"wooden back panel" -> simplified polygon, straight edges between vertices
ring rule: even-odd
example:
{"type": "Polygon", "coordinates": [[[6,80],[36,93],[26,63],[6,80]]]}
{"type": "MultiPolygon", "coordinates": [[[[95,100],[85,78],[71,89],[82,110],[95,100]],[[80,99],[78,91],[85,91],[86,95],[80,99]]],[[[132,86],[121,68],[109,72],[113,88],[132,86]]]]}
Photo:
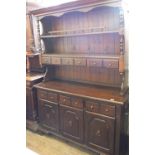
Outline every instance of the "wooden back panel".
{"type": "Polygon", "coordinates": [[[118,69],[110,69],[99,67],[89,67],[71,66],[55,66],[55,70],[54,77],[55,79],[59,79],[71,81],[76,81],[80,82],[96,84],[105,85],[105,84],[118,87],[120,86],[121,80],[120,75],[118,69]]]}

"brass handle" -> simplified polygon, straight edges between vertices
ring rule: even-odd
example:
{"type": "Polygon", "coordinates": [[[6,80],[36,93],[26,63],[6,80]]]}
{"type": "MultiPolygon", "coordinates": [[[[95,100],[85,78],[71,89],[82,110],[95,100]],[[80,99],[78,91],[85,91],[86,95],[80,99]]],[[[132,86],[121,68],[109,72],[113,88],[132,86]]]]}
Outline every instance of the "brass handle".
{"type": "Polygon", "coordinates": [[[92,111],[94,108],[94,106],[92,105],[90,107],[92,111]]]}
{"type": "Polygon", "coordinates": [[[78,63],[79,64],[81,64],[80,60],[78,63]]]}
{"type": "Polygon", "coordinates": [[[77,103],[79,102],[75,102],[75,105],[79,104],[77,103]]]}
{"type": "Polygon", "coordinates": [[[100,136],[99,137],[101,136],[101,131],[99,130],[96,131],[96,136],[100,136]]]}
{"type": "Polygon", "coordinates": [[[110,111],[108,110],[110,109],[105,109],[106,112],[110,111]]]}
{"type": "Polygon", "coordinates": [[[67,99],[63,99],[64,103],[66,100],[67,99]]]}

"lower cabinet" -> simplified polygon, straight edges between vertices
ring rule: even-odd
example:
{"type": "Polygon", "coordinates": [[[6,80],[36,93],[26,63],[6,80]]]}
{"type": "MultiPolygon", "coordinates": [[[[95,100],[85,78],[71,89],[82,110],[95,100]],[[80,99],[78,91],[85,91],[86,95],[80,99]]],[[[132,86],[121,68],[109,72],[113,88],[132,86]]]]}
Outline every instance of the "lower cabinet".
{"type": "MultiPolygon", "coordinates": [[[[38,108],[39,124],[44,127],[50,131],[54,131],[67,138],[80,143],[101,153],[108,155],[119,155],[119,152],[116,152],[117,146],[119,149],[119,142],[117,139],[119,135],[117,137],[115,132],[121,129],[116,130],[118,121],[114,119],[116,119],[115,114],[116,110],[115,106],[107,103],[94,101],[92,100],[89,101],[76,97],[76,101],[74,96],[64,95],[63,96],[56,93],[42,90],[42,91],[38,93],[38,108]],[[117,143],[118,141],[118,147],[117,143]]],[[[119,134],[120,130],[118,133],[119,134]]]]}
{"type": "Polygon", "coordinates": [[[87,145],[92,147],[101,151],[103,151],[109,154],[113,154],[114,148],[114,124],[115,120],[111,118],[106,117],[92,113],[88,112],[86,112],[86,119],[85,123],[86,135],[86,141],[87,145]]]}
{"type": "Polygon", "coordinates": [[[63,135],[74,140],[79,142],[83,142],[83,136],[84,138],[83,133],[83,110],[74,109],[69,107],[67,107],[60,105],[60,130],[62,134],[63,135]]]}
{"type": "Polygon", "coordinates": [[[42,100],[39,100],[38,111],[39,109],[39,122],[41,125],[54,131],[58,131],[59,120],[58,117],[58,107],[57,103],[54,103],[42,100]]]}

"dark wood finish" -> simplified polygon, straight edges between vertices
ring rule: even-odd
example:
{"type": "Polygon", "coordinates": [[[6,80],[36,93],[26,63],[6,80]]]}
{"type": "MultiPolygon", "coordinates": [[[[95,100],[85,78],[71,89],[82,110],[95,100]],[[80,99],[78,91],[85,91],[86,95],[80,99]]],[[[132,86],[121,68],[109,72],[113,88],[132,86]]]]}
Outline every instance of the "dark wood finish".
{"type": "Polygon", "coordinates": [[[73,108],[65,107],[60,105],[60,123],[61,127],[60,128],[63,135],[79,142],[83,142],[83,111],[79,110],[71,109],[73,108]]]}
{"type": "Polygon", "coordinates": [[[51,57],[52,64],[55,65],[60,65],[61,63],[61,58],[57,57],[51,57]]]}
{"type": "Polygon", "coordinates": [[[83,144],[83,146],[91,149],[101,154],[112,155],[119,155],[119,151],[121,128],[123,109],[128,99],[128,93],[120,95],[120,91],[124,91],[125,86],[124,82],[125,78],[124,56],[125,52],[124,47],[124,21],[123,12],[119,0],[106,0],[98,1],[100,0],[84,1],[80,0],[62,5],[34,11],[30,12],[36,19],[36,27],[38,34],[34,37],[38,42],[37,47],[39,47],[42,53],[42,63],[46,68],[46,75],[42,83],[35,85],[38,91],[39,109],[39,126],[45,131],[55,134],[55,131],[63,138],[83,144]],[[39,34],[40,32],[39,21],[43,28],[43,33],[39,34]]]}
{"type": "Polygon", "coordinates": [[[38,83],[42,81],[43,77],[43,74],[37,73],[39,74],[35,73],[29,73],[28,75],[27,73],[26,80],[26,119],[32,121],[36,121],[37,115],[37,96],[35,88],[34,89],[33,85],[38,83]]]}
{"type": "Polygon", "coordinates": [[[58,101],[58,95],[56,93],[50,92],[48,94],[48,101],[49,101],[57,103],[58,101]]]}
{"type": "Polygon", "coordinates": [[[58,106],[56,103],[44,101],[45,100],[39,100],[38,108],[39,112],[39,123],[45,127],[55,131],[58,131],[58,106]]]}
{"type": "Polygon", "coordinates": [[[114,119],[112,119],[102,116],[86,112],[86,142],[89,146],[93,147],[110,154],[113,154],[114,148],[114,119]]]}
{"type": "Polygon", "coordinates": [[[115,117],[115,106],[109,105],[105,103],[101,103],[97,102],[99,103],[92,101],[86,101],[86,110],[91,112],[103,114],[111,117],[115,117]]]}
{"type": "MultiPolygon", "coordinates": [[[[114,104],[119,104],[123,105],[125,100],[125,98],[119,94],[119,89],[117,88],[102,87],[89,85],[84,85],[77,83],[73,83],[60,81],[56,81],[52,80],[54,81],[49,81],[35,85],[36,88],[44,89],[49,90],[55,92],[61,92],[70,95],[74,95],[80,97],[84,97],[88,98],[95,99],[102,101],[112,102],[114,104]]],[[[64,97],[69,103],[70,97],[68,96],[64,96],[61,98],[60,96],[60,102],[63,102],[64,97]]]]}

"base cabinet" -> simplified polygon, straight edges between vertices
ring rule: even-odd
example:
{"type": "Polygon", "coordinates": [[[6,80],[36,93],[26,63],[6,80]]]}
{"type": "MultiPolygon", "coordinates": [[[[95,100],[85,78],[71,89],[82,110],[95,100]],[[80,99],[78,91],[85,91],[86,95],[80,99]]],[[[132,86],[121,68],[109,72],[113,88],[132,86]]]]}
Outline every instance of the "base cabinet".
{"type": "Polygon", "coordinates": [[[39,114],[39,123],[43,126],[50,129],[50,130],[54,131],[58,131],[58,121],[59,123],[58,118],[58,105],[55,103],[48,102],[43,100],[39,100],[39,104],[38,108],[39,114]]]}
{"type": "Polygon", "coordinates": [[[68,107],[62,106],[60,106],[60,128],[62,135],[63,135],[72,139],[79,142],[83,142],[83,111],[81,110],[76,110],[68,107]]]}
{"type": "Polygon", "coordinates": [[[112,119],[102,116],[95,114],[91,114],[93,113],[86,112],[86,123],[85,121],[86,128],[86,141],[87,145],[92,147],[101,151],[103,151],[110,154],[113,154],[114,140],[114,119],[112,119]]]}
{"type": "Polygon", "coordinates": [[[72,95],[64,94],[57,92],[46,90],[41,89],[37,89],[38,99],[38,114],[40,130],[46,133],[51,133],[61,137],[68,140],[75,141],[75,143],[79,143],[80,145],[85,147],[95,152],[100,153],[104,155],[119,155],[119,139],[121,131],[120,124],[120,119],[117,118],[121,118],[121,112],[118,112],[118,106],[108,102],[84,98],[72,95]]]}

